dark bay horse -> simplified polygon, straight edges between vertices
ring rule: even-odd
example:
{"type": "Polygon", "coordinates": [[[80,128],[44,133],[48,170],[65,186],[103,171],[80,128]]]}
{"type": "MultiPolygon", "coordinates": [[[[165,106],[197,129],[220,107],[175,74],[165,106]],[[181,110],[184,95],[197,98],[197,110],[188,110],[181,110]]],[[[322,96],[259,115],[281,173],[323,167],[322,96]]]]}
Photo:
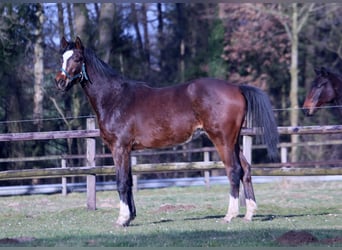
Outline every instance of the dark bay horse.
{"type": "MultiPolygon", "coordinates": [[[[321,106],[328,103],[332,103],[338,106],[342,107],[342,80],[342,76],[332,72],[332,71],[323,67],[320,69],[315,69],[316,77],[313,81],[311,88],[307,95],[303,105],[304,110],[305,114],[309,115],[313,115],[321,106]]],[[[340,109],[339,108],[342,116],[342,108],[340,109]]]]}
{"type": "Polygon", "coordinates": [[[205,78],[193,80],[176,86],[161,88],[152,88],[144,84],[129,80],[116,73],[113,69],[98,58],[93,51],[83,47],[81,40],[77,37],[76,42],[67,42],[63,37],[61,44],[63,59],[62,69],[57,74],[55,79],[58,89],[65,91],[75,84],[80,84],[88,98],[97,116],[101,136],[112,153],[116,171],[117,188],[120,200],[120,208],[117,224],[121,226],[128,226],[131,220],[135,219],[136,213],[132,190],[132,171],[130,161],[130,154],[132,150],[148,148],[157,148],[169,146],[185,142],[199,129],[205,132],[214,144],[225,166],[230,183],[230,199],[227,213],[223,220],[229,222],[240,213],[238,203],[240,181],[242,181],[246,200],[246,210],[245,219],[250,221],[257,208],[251,178],[250,166],[240,151],[239,140],[240,131],[246,115],[250,115],[254,126],[260,128],[264,132],[260,134],[261,141],[267,145],[269,158],[278,158],[277,146],[278,140],[277,128],[270,102],[268,98],[264,92],[254,87],[233,85],[223,80],[205,78]]]}

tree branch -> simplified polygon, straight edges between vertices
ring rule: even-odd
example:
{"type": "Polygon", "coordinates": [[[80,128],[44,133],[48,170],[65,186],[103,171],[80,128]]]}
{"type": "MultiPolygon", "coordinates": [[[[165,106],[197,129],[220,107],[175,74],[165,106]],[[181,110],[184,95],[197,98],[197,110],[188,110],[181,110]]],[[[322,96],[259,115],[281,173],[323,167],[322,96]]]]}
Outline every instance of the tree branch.
{"type": "Polygon", "coordinates": [[[70,124],[67,120],[63,112],[58,105],[55,98],[54,98],[50,96],[49,97],[49,98],[53,103],[56,109],[60,115],[67,126],[69,128],[70,128],[70,124]]]}
{"type": "Polygon", "coordinates": [[[308,18],[310,14],[314,8],[315,7],[315,3],[311,3],[310,5],[305,4],[300,10],[299,13],[299,20],[298,26],[296,32],[299,33],[302,29],[304,25],[307,21],[308,18]]]}

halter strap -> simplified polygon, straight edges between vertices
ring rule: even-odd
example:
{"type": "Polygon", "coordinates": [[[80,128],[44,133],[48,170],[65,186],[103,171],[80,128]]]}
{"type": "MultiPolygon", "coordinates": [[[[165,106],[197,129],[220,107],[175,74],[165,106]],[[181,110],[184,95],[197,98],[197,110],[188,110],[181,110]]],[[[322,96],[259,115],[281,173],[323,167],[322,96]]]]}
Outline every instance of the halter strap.
{"type": "Polygon", "coordinates": [[[72,81],[78,78],[82,78],[81,79],[82,82],[84,78],[85,80],[89,81],[89,78],[86,72],[85,67],[85,63],[82,64],[82,68],[81,72],[72,77],[62,66],[61,70],[66,76],[66,77],[72,81]]]}

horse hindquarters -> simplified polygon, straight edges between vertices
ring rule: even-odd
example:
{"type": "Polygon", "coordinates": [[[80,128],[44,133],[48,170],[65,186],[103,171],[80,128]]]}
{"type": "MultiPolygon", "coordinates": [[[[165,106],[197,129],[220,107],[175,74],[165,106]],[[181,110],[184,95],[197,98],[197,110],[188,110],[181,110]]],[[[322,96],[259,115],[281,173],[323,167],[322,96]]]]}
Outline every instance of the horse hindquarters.
{"type": "Polygon", "coordinates": [[[197,116],[199,121],[203,124],[203,128],[215,146],[218,153],[225,166],[226,171],[230,184],[230,196],[228,210],[224,220],[229,222],[239,214],[239,195],[240,181],[242,180],[244,173],[240,162],[238,141],[242,124],[244,120],[246,111],[246,102],[238,86],[229,84],[221,80],[205,79],[193,83],[189,85],[188,92],[193,104],[193,108],[197,116]]]}

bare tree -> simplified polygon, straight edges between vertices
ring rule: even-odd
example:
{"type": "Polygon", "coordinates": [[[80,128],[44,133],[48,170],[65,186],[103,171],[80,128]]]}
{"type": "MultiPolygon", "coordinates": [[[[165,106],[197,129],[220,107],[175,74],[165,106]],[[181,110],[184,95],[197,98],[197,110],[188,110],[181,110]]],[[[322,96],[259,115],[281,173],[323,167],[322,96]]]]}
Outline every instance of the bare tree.
{"type": "Polygon", "coordinates": [[[36,35],[36,39],[34,47],[34,108],[33,115],[35,122],[34,122],[37,126],[38,130],[40,130],[42,126],[43,108],[43,93],[44,71],[44,63],[43,59],[44,55],[43,38],[43,33],[44,15],[43,8],[42,4],[38,3],[36,7],[37,7],[36,15],[37,19],[35,34],[36,35]]]}
{"type": "Polygon", "coordinates": [[[146,63],[147,73],[147,75],[150,67],[150,45],[149,34],[148,23],[147,12],[147,8],[146,3],[142,3],[141,14],[142,12],[142,20],[144,35],[144,56],[146,63]]]}
{"type": "Polygon", "coordinates": [[[99,47],[100,49],[99,54],[103,61],[107,63],[109,62],[110,54],[112,47],[113,25],[115,13],[115,4],[113,3],[102,3],[100,8],[99,23],[99,47]]]}
{"type": "Polygon", "coordinates": [[[74,15],[74,20],[73,18],[74,24],[74,28],[76,35],[82,38],[82,40],[88,43],[90,39],[89,24],[88,9],[87,11],[86,4],[84,3],[76,3],[73,5],[74,15]]]}
{"type": "MultiPolygon", "coordinates": [[[[307,3],[301,4],[295,3],[287,4],[279,3],[281,4],[261,5],[264,7],[257,6],[252,4],[248,5],[252,8],[257,8],[259,10],[272,15],[280,21],[284,28],[291,44],[291,50],[290,73],[291,78],[290,89],[290,104],[291,108],[290,115],[290,126],[298,126],[298,115],[299,111],[298,96],[298,71],[298,62],[299,58],[298,54],[299,48],[299,36],[308,20],[310,14],[314,11],[315,3],[307,3]]],[[[296,162],[298,158],[297,146],[293,146],[291,154],[291,161],[296,162]]],[[[299,143],[299,135],[291,135],[291,143],[299,143]]]]}
{"type": "Polygon", "coordinates": [[[62,3],[57,3],[58,17],[58,28],[59,36],[60,40],[64,35],[65,37],[65,29],[64,20],[64,16],[63,12],[64,14],[62,3]]]}

